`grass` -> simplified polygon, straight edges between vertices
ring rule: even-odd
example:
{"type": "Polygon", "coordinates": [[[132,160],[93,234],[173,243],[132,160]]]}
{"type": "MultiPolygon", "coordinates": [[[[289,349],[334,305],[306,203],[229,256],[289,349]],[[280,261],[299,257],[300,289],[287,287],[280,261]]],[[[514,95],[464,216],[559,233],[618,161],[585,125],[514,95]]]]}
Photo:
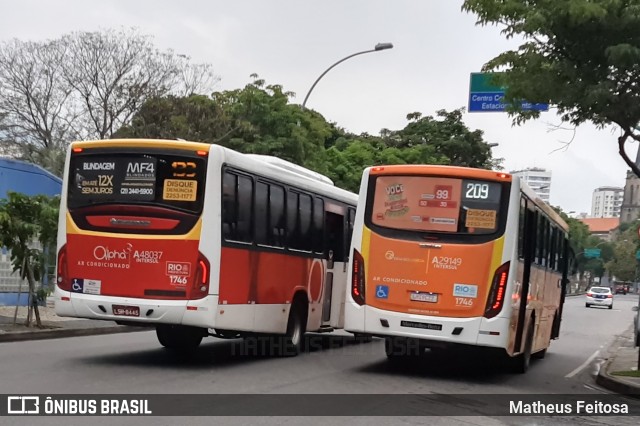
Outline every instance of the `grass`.
{"type": "Polygon", "coordinates": [[[640,378],[640,370],[632,370],[628,371],[617,371],[610,374],[618,376],[637,377],[640,378]]]}

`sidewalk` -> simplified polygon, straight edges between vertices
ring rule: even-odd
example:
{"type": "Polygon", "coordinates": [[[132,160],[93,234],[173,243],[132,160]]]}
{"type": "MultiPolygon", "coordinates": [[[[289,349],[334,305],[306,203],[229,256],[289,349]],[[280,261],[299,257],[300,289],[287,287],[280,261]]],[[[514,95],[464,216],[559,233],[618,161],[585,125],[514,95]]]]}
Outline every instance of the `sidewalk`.
{"type": "Polygon", "coordinates": [[[634,347],[633,328],[632,326],[621,336],[614,342],[609,351],[609,357],[600,369],[596,378],[596,383],[614,392],[640,398],[640,377],[632,377],[617,375],[613,373],[624,371],[626,372],[637,371],[638,363],[638,352],[639,348],[634,347]]]}
{"type": "Polygon", "coordinates": [[[0,343],[6,342],[32,340],[108,334],[125,332],[144,331],[151,330],[148,328],[117,325],[115,322],[74,318],[63,318],[56,315],[53,307],[39,307],[40,316],[43,328],[39,328],[33,324],[30,328],[25,326],[27,307],[19,307],[16,325],[12,324],[16,306],[0,306],[0,343]]]}

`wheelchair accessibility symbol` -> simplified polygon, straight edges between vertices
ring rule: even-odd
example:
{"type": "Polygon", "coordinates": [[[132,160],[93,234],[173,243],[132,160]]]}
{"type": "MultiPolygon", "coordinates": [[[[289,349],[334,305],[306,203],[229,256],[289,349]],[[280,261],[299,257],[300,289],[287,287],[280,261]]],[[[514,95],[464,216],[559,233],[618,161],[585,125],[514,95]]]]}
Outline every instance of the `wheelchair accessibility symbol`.
{"type": "Polygon", "coordinates": [[[388,297],[389,291],[389,287],[384,285],[377,285],[376,288],[376,298],[385,299],[389,298],[388,297]]]}
{"type": "Polygon", "coordinates": [[[83,292],[84,284],[84,279],[74,278],[72,280],[72,292],[77,292],[81,293],[83,292]]]}

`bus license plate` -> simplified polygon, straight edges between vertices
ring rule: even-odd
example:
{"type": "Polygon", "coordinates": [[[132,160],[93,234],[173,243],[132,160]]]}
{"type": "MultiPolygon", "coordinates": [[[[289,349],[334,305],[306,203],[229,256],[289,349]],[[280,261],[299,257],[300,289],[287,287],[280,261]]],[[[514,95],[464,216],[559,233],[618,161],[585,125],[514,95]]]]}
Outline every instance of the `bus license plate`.
{"type": "Polygon", "coordinates": [[[425,302],[436,303],[438,299],[438,294],[430,293],[422,293],[418,292],[420,293],[410,293],[410,300],[415,301],[425,302]]]}
{"type": "Polygon", "coordinates": [[[112,305],[112,310],[114,315],[123,316],[135,317],[139,317],[140,315],[140,311],[139,307],[135,306],[116,305],[112,305]]]}

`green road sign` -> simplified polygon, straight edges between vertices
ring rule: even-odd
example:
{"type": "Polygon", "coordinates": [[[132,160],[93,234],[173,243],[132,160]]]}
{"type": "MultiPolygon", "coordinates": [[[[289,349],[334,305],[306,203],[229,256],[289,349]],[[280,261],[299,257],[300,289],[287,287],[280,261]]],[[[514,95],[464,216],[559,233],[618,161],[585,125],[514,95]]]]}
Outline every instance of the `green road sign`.
{"type": "Polygon", "coordinates": [[[470,86],[470,91],[474,93],[479,92],[504,92],[505,88],[494,83],[494,79],[493,76],[501,73],[471,73],[470,86]]]}
{"type": "Polygon", "coordinates": [[[601,253],[601,249],[595,248],[589,248],[584,250],[584,254],[586,258],[599,258],[601,253]]]}

